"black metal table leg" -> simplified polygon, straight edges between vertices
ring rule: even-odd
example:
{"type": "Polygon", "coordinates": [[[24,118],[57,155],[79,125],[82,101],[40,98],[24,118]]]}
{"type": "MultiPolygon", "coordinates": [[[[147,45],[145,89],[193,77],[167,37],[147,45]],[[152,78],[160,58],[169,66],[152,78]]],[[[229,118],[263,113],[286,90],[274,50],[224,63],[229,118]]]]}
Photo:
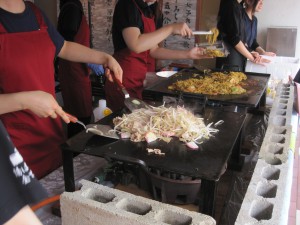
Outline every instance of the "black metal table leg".
{"type": "Polygon", "coordinates": [[[203,179],[202,178],[201,184],[201,188],[204,194],[203,195],[203,202],[202,211],[199,207],[199,212],[203,213],[210,216],[214,217],[215,211],[215,199],[217,192],[217,182],[215,181],[211,181],[203,179]]]}
{"type": "Polygon", "coordinates": [[[65,187],[65,191],[70,192],[74,192],[75,190],[75,183],[74,174],[73,157],[73,152],[66,150],[62,150],[63,167],[64,177],[65,187]]]}
{"type": "Polygon", "coordinates": [[[228,163],[228,168],[230,169],[237,170],[241,170],[243,166],[244,162],[244,158],[245,157],[241,156],[241,151],[242,133],[243,133],[242,130],[244,129],[242,129],[239,134],[234,145],[232,152],[231,157],[228,163]]]}

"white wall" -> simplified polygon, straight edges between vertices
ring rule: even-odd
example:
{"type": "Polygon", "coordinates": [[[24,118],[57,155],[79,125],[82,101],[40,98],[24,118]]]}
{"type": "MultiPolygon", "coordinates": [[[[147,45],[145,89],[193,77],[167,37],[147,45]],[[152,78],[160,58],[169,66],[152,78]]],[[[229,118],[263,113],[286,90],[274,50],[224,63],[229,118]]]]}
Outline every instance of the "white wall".
{"type": "Polygon", "coordinates": [[[297,36],[296,49],[296,53],[295,57],[300,58],[300,0],[264,0],[264,4],[262,12],[256,14],[258,21],[258,41],[261,46],[265,48],[266,44],[267,34],[267,28],[277,26],[286,26],[291,27],[289,26],[297,27],[297,36]]]}

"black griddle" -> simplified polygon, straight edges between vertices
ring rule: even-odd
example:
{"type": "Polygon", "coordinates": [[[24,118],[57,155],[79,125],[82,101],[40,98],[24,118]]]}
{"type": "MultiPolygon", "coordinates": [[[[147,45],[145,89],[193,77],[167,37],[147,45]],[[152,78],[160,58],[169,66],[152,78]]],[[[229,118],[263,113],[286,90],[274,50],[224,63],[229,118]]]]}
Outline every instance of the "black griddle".
{"type": "MultiPolygon", "coordinates": [[[[204,139],[202,144],[199,145],[199,149],[195,150],[190,149],[182,142],[173,137],[171,142],[167,143],[163,141],[159,140],[150,143],[144,142],[134,142],[124,139],[114,140],[95,135],[89,139],[85,146],[84,153],[101,157],[119,159],[123,161],[136,162],[145,166],[160,169],[193,177],[211,180],[218,180],[225,170],[227,162],[230,157],[235,144],[240,134],[246,115],[241,113],[225,112],[220,110],[210,109],[206,109],[203,116],[205,123],[207,124],[212,122],[215,123],[220,120],[224,120],[224,123],[215,127],[220,130],[214,136],[207,140],[204,139]],[[158,148],[166,154],[163,156],[152,154],[147,152],[146,148],[158,148]]],[[[111,124],[108,120],[105,124],[111,124]]]]}
{"type": "MultiPolygon", "coordinates": [[[[257,107],[262,97],[265,93],[267,88],[268,81],[270,77],[270,74],[257,73],[245,72],[248,78],[244,83],[242,87],[246,89],[246,93],[242,94],[220,95],[204,95],[208,98],[208,103],[213,103],[225,105],[234,105],[242,107],[248,107],[253,108],[257,107]]],[[[169,90],[168,87],[169,86],[177,81],[181,80],[185,80],[190,78],[194,78],[206,76],[207,75],[202,73],[195,69],[185,69],[168,78],[158,82],[149,87],[144,90],[144,94],[153,98],[151,99],[158,101],[162,101],[164,96],[169,96],[178,97],[183,93],[177,91],[169,90]]],[[[197,98],[203,94],[190,93],[186,93],[191,97],[193,96],[197,98]]]]}
{"type": "MultiPolygon", "coordinates": [[[[242,132],[246,117],[245,113],[238,113],[223,111],[218,108],[206,108],[202,114],[206,124],[212,122],[217,122],[224,119],[224,123],[218,126],[219,132],[208,140],[204,140],[198,150],[191,150],[183,143],[177,139],[173,139],[169,144],[162,141],[156,141],[149,144],[142,142],[136,143],[129,140],[117,140],[99,136],[90,133],[82,132],[70,139],[62,145],[64,175],[65,187],[66,191],[75,191],[75,184],[73,162],[74,152],[96,156],[105,158],[108,160],[116,160],[131,164],[137,164],[146,169],[149,168],[188,176],[201,179],[201,191],[206,194],[202,196],[203,202],[202,206],[198,209],[203,213],[214,217],[215,199],[217,191],[217,184],[229,164],[233,163],[238,164],[242,163],[242,157],[240,157],[240,148],[242,132]],[[152,148],[160,148],[166,155],[158,155],[147,153],[147,147],[152,148]]],[[[99,121],[100,124],[112,125],[113,118],[122,115],[125,111],[120,111],[112,114],[99,121]]]]}

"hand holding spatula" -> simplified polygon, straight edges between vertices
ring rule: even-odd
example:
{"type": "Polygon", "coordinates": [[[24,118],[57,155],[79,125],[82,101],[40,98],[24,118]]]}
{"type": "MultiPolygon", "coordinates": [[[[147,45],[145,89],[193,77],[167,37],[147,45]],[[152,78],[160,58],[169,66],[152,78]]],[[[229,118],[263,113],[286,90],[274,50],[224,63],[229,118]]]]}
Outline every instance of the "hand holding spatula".
{"type": "Polygon", "coordinates": [[[115,83],[116,82],[119,87],[124,95],[125,97],[124,103],[127,108],[132,112],[134,110],[142,108],[149,108],[149,105],[143,101],[139,99],[131,97],[130,96],[128,92],[122,83],[117,79],[113,73],[112,72],[112,76],[115,83]]]}
{"type": "Polygon", "coordinates": [[[77,123],[83,126],[84,128],[85,129],[86,129],[86,125],[81,121],[78,120],[78,118],[70,114],[65,112],[68,117],[72,123],[77,123]]]}
{"type": "Polygon", "coordinates": [[[87,132],[91,132],[100,136],[109,137],[107,138],[119,139],[119,137],[116,132],[113,131],[113,128],[108,125],[96,124],[88,124],[87,126],[82,122],[78,120],[78,118],[68,113],[66,113],[66,114],[72,123],[77,123],[83,126],[86,131],[87,132]]]}

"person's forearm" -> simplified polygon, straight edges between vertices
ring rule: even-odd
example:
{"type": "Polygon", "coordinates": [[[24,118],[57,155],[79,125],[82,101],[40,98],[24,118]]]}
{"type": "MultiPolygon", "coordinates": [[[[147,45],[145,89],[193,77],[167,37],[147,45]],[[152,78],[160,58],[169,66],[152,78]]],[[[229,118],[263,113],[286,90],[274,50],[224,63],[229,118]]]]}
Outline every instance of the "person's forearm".
{"type": "Polygon", "coordinates": [[[98,51],[92,49],[76,43],[72,42],[65,41],[65,42],[58,56],[61,58],[72,61],[76,62],[87,63],[104,64],[107,62],[107,58],[111,56],[110,55],[106,53],[98,51]]]}
{"type": "Polygon", "coordinates": [[[253,56],[248,50],[242,42],[240,41],[235,47],[235,49],[245,57],[251,61],[254,61],[254,57],[253,56]]]}
{"type": "Polygon", "coordinates": [[[117,79],[121,81],[122,81],[122,76],[123,72],[122,69],[117,61],[110,55],[104,52],[98,51],[84,46],[76,43],[72,42],[65,41],[63,46],[61,50],[58,55],[58,57],[71,61],[75,62],[86,63],[90,63],[103,65],[103,67],[107,69],[105,73],[105,76],[111,81],[113,80],[112,79],[111,75],[114,74],[117,79]]]}
{"type": "Polygon", "coordinates": [[[163,48],[159,48],[159,47],[150,51],[151,58],[152,57],[156,59],[167,59],[171,60],[182,59],[187,59],[189,58],[188,51],[184,50],[174,50],[163,48]]]}
{"type": "Polygon", "coordinates": [[[21,99],[22,92],[17,92],[19,93],[5,94],[0,94],[0,115],[3,114],[17,111],[25,109],[21,99]]]}
{"type": "Polygon", "coordinates": [[[260,47],[258,47],[254,50],[260,54],[260,55],[264,55],[265,54],[265,50],[259,46],[260,47]]]}
{"type": "Polygon", "coordinates": [[[172,27],[168,25],[165,26],[153,32],[141,34],[139,29],[130,27],[131,28],[124,29],[123,34],[124,39],[127,44],[129,49],[137,53],[140,53],[156,47],[157,46],[170,35],[172,34],[172,27]]]}
{"type": "Polygon", "coordinates": [[[5,225],[17,225],[15,224],[22,225],[42,225],[42,224],[34,213],[30,208],[29,206],[26,206],[20,210],[17,214],[4,224],[5,225]]]}

